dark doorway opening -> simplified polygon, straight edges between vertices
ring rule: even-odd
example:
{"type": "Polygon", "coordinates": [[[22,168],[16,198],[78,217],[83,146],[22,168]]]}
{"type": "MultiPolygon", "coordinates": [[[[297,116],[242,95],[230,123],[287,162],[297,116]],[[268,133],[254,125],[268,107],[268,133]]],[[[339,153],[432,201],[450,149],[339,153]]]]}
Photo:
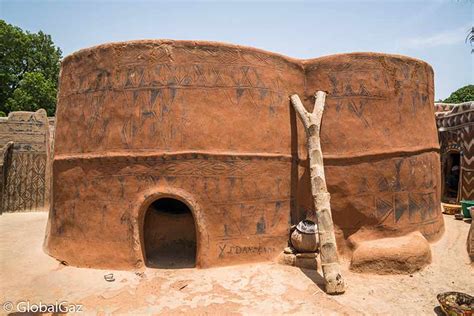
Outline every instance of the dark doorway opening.
{"type": "Polygon", "coordinates": [[[195,267],[196,261],[196,234],[194,218],[190,210],[186,204],[178,200],[170,198],[162,198],[152,203],[146,211],[144,225],[144,235],[146,266],[154,268],[188,268],[195,267]]]}
{"type": "Polygon", "coordinates": [[[458,195],[460,176],[461,169],[460,160],[460,152],[449,152],[447,154],[443,173],[444,179],[444,183],[443,202],[452,203],[458,203],[458,195]]]}

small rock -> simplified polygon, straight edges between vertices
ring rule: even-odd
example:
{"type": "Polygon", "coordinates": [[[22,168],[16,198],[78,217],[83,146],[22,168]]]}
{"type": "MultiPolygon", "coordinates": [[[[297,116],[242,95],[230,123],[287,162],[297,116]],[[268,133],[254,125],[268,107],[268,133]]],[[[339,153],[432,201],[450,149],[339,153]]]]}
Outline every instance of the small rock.
{"type": "Polygon", "coordinates": [[[287,254],[294,254],[295,252],[295,250],[291,247],[285,247],[284,249],[284,253],[287,254]]]}
{"type": "Polygon", "coordinates": [[[108,282],[114,282],[115,280],[113,273],[108,274],[104,275],[104,279],[108,282]]]}

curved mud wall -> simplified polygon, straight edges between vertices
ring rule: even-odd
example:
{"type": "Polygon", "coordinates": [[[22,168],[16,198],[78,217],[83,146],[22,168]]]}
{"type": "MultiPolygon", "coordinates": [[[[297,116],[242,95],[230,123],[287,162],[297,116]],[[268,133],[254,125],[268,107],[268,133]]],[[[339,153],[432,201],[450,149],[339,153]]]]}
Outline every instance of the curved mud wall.
{"type": "Polygon", "coordinates": [[[286,246],[290,224],[302,218],[307,209],[311,207],[304,132],[289,102],[288,95],[295,93],[306,97],[305,105],[310,108],[314,91],[323,89],[329,92],[322,136],[328,184],[332,197],[334,220],[339,229],[338,241],[343,251],[350,236],[358,231],[370,232],[363,238],[377,238],[379,232],[383,235],[395,235],[419,229],[430,239],[442,231],[443,224],[439,209],[439,173],[436,131],[433,115],[433,81],[431,68],[425,63],[402,57],[366,54],[341,55],[306,61],[300,61],[255,49],[217,43],[174,41],[140,41],[104,45],[81,51],[66,58],[62,66],[57,114],[53,171],[53,200],[45,244],[46,252],[73,265],[113,268],[143,267],[143,217],[148,205],[161,196],[175,197],[189,204],[197,226],[197,265],[203,267],[273,259],[286,246]]]}
{"type": "Polygon", "coordinates": [[[307,98],[315,90],[326,90],[328,94],[322,128],[322,143],[328,190],[331,194],[333,218],[344,238],[361,239],[398,235],[419,229],[428,240],[436,239],[443,231],[443,221],[440,209],[440,177],[439,146],[436,126],[433,121],[433,71],[428,64],[414,59],[398,56],[375,54],[350,54],[325,57],[308,61],[305,65],[307,98]]]}

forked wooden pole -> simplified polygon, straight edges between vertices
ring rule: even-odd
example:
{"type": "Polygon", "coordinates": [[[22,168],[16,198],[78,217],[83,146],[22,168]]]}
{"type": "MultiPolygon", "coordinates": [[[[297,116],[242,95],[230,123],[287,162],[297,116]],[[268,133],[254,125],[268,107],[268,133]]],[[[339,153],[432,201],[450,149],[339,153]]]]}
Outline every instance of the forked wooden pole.
{"type": "Polygon", "coordinates": [[[337,294],[344,293],[345,289],[345,283],[341,273],[338,257],[333,223],[330,206],[330,195],[327,190],[320,139],[320,134],[321,122],[325,104],[326,93],[322,91],[318,91],[315,96],[315,104],[313,112],[308,112],[304,107],[299,97],[295,94],[290,97],[293,106],[303,123],[306,133],[310,168],[311,188],[315,211],[315,214],[307,214],[307,219],[317,223],[320,245],[321,264],[325,281],[326,292],[330,294],[337,294]]]}

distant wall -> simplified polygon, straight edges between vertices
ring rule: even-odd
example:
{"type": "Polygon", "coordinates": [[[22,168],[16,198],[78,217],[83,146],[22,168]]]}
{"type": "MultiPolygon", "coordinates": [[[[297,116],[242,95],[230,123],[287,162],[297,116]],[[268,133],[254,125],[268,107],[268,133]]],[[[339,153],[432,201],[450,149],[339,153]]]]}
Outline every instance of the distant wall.
{"type": "MultiPolygon", "coordinates": [[[[3,204],[3,196],[2,192],[3,192],[4,183],[6,183],[6,175],[7,177],[6,169],[7,168],[3,166],[7,166],[9,162],[11,159],[11,154],[13,146],[13,142],[9,142],[0,148],[0,206],[4,205],[3,204]]],[[[3,210],[3,206],[1,209],[0,207],[0,214],[1,214],[3,210]]]]}
{"type": "Polygon", "coordinates": [[[13,142],[8,158],[3,164],[3,174],[4,176],[0,190],[2,196],[1,201],[1,212],[18,212],[34,210],[45,210],[49,204],[50,186],[50,165],[49,161],[50,149],[50,141],[49,124],[46,112],[43,109],[36,112],[11,112],[7,118],[0,118],[0,148],[4,148],[9,142],[13,142]]]}
{"type": "Polygon", "coordinates": [[[446,163],[446,157],[452,150],[457,151],[461,153],[460,193],[457,200],[474,200],[474,108],[474,101],[457,104],[451,104],[435,103],[436,119],[441,150],[442,165],[443,171],[446,163]]]}
{"type": "Polygon", "coordinates": [[[51,158],[54,152],[54,144],[55,126],[55,117],[50,117],[48,118],[49,128],[49,141],[51,158]]]}
{"type": "Polygon", "coordinates": [[[451,110],[458,104],[446,103],[435,103],[434,105],[436,114],[438,112],[446,112],[451,110]]]}

